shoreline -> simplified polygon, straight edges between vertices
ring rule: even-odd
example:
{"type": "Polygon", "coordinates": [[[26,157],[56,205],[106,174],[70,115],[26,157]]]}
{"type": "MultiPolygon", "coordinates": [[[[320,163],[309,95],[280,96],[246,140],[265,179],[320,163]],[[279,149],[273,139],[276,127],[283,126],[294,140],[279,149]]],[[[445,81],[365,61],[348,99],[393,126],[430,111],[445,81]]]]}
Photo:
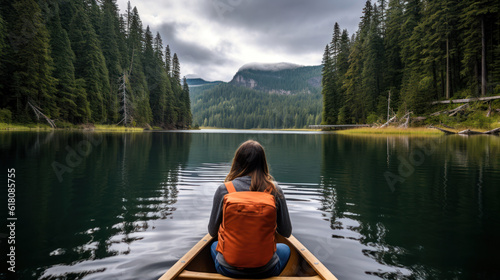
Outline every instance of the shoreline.
{"type": "Polygon", "coordinates": [[[124,127],[113,125],[76,125],[73,127],[69,127],[53,128],[47,125],[43,124],[12,124],[0,123],[0,131],[62,131],[77,131],[100,132],[142,132],[146,129],[139,127],[124,127]]]}
{"type": "MultiPolygon", "coordinates": [[[[111,132],[122,133],[139,132],[154,131],[159,129],[147,129],[139,127],[125,127],[113,125],[77,125],[73,127],[57,128],[53,128],[44,124],[12,124],[0,123],[0,132],[37,131],[74,131],[97,132],[111,132]]],[[[441,136],[446,134],[438,129],[420,126],[422,127],[401,128],[395,127],[388,127],[382,128],[370,127],[356,128],[341,130],[327,130],[324,132],[329,132],[334,134],[347,135],[353,135],[380,136],[384,135],[391,136],[441,136]]],[[[204,127],[200,127],[196,129],[190,129],[195,131],[204,130],[235,130],[258,131],[287,131],[310,132],[321,132],[324,131],[320,129],[302,128],[276,128],[272,129],[260,128],[244,129],[230,128],[204,127]]],[[[488,131],[488,129],[478,128],[463,127],[459,128],[444,128],[455,133],[467,129],[475,131],[482,132],[488,131]]]]}

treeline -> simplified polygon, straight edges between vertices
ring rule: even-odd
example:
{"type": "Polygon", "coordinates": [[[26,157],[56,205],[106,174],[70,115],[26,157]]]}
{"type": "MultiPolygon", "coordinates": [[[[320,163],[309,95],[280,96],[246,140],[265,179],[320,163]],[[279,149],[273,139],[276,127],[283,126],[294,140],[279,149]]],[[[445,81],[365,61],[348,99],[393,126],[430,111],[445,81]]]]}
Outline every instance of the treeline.
{"type": "MultiPolygon", "coordinates": [[[[305,66],[291,69],[285,69],[277,71],[270,71],[250,69],[239,70],[235,77],[239,75],[246,79],[244,80],[252,79],[257,82],[256,89],[266,91],[289,91],[294,93],[312,91],[317,88],[321,87],[321,66],[305,66]]],[[[239,85],[233,78],[232,84],[239,85]]]]}
{"type": "Polygon", "coordinates": [[[189,91],[187,84],[181,85],[180,65],[177,53],[172,56],[168,45],[164,48],[160,33],[154,35],[148,26],[144,29],[137,9],[129,4],[124,14],[120,14],[115,0],[75,0],[69,1],[47,0],[0,0],[0,122],[17,122],[54,121],[56,125],[90,123],[136,125],[144,126],[150,124],[168,128],[189,126],[191,122],[189,91]]]}
{"type": "Polygon", "coordinates": [[[321,96],[319,93],[311,94],[303,94],[286,95],[272,94],[243,87],[239,87],[228,84],[220,84],[194,97],[192,108],[194,113],[193,117],[195,125],[225,128],[237,128],[241,129],[260,128],[302,128],[308,125],[319,124],[321,121],[321,96]]]}
{"type": "Polygon", "coordinates": [[[331,44],[326,46],[323,58],[322,92],[324,97],[322,122],[326,124],[361,123],[385,119],[387,115],[389,93],[391,110],[403,112],[423,113],[428,106],[428,102],[433,100],[494,94],[500,94],[500,1],[454,0],[378,0],[377,3],[366,2],[357,33],[351,37],[335,23],[331,44]]]}

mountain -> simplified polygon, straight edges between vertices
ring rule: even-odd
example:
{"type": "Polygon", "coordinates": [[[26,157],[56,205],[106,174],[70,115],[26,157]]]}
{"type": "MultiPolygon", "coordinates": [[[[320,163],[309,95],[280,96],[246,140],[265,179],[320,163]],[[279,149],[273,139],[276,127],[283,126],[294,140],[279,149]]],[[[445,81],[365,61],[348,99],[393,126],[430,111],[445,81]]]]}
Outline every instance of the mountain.
{"type": "Polygon", "coordinates": [[[221,81],[207,81],[203,79],[198,77],[194,77],[194,75],[187,75],[186,78],[187,83],[190,88],[209,84],[219,84],[223,82],[221,81]]]}
{"type": "Polygon", "coordinates": [[[191,78],[190,94],[193,116],[193,124],[197,125],[214,127],[247,129],[252,128],[302,128],[321,122],[322,99],[321,90],[321,66],[304,66],[288,63],[265,64],[257,63],[251,63],[241,67],[229,83],[210,83],[196,77],[191,78]]]}
{"type": "Polygon", "coordinates": [[[232,85],[245,87],[270,93],[274,93],[287,95],[302,92],[309,93],[318,91],[321,87],[321,78],[322,66],[305,66],[288,63],[276,63],[272,64],[250,63],[241,67],[230,82],[232,85]]]}
{"type": "Polygon", "coordinates": [[[309,125],[320,124],[321,120],[322,102],[322,95],[318,93],[314,94],[304,92],[288,95],[274,94],[244,87],[234,85],[227,83],[223,83],[208,88],[202,92],[196,92],[191,95],[192,100],[193,124],[204,126],[224,128],[236,128],[240,129],[263,128],[277,129],[278,128],[304,128],[309,125]]]}

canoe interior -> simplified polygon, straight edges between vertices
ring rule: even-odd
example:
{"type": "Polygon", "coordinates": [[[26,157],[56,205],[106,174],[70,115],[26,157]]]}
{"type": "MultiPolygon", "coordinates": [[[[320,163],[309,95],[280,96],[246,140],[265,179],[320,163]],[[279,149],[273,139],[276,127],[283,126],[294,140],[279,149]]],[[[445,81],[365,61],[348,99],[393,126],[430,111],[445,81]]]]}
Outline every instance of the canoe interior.
{"type": "MultiPolygon", "coordinates": [[[[178,277],[175,279],[230,279],[217,273],[210,253],[210,248],[211,242],[209,242],[191,262],[187,266],[184,271],[185,277],[178,277]]],[[[291,250],[291,255],[287,265],[279,277],[273,277],[277,279],[299,279],[304,276],[307,279],[312,276],[318,276],[318,274],[298,252],[296,248],[286,239],[281,236],[277,235],[277,242],[287,244],[291,250]]],[[[310,279],[315,279],[315,277],[310,279]]]]}

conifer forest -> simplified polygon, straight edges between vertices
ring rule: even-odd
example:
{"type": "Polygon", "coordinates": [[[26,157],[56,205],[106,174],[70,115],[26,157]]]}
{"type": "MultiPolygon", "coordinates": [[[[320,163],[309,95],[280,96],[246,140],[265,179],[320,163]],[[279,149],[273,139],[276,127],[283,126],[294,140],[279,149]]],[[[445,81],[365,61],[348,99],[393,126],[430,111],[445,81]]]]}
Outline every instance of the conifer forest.
{"type": "Polygon", "coordinates": [[[187,85],[180,76],[180,60],[174,50],[170,50],[169,45],[164,43],[160,35],[142,24],[138,10],[129,3],[127,9],[120,14],[116,0],[74,0],[70,1],[48,0],[41,1],[29,0],[1,0],[0,21],[0,122],[16,122],[20,123],[47,122],[54,127],[63,127],[75,124],[119,124],[127,126],[146,126],[151,125],[166,128],[185,128],[191,125],[189,90],[187,85]]]}
{"type": "Polygon", "coordinates": [[[432,0],[380,0],[366,2],[357,32],[351,35],[335,22],[331,42],[325,48],[323,58],[322,92],[323,96],[323,124],[370,123],[387,117],[389,103],[391,111],[401,115],[411,112],[416,115],[426,112],[429,106],[429,101],[486,96],[500,94],[500,1],[490,0],[432,0]]]}

